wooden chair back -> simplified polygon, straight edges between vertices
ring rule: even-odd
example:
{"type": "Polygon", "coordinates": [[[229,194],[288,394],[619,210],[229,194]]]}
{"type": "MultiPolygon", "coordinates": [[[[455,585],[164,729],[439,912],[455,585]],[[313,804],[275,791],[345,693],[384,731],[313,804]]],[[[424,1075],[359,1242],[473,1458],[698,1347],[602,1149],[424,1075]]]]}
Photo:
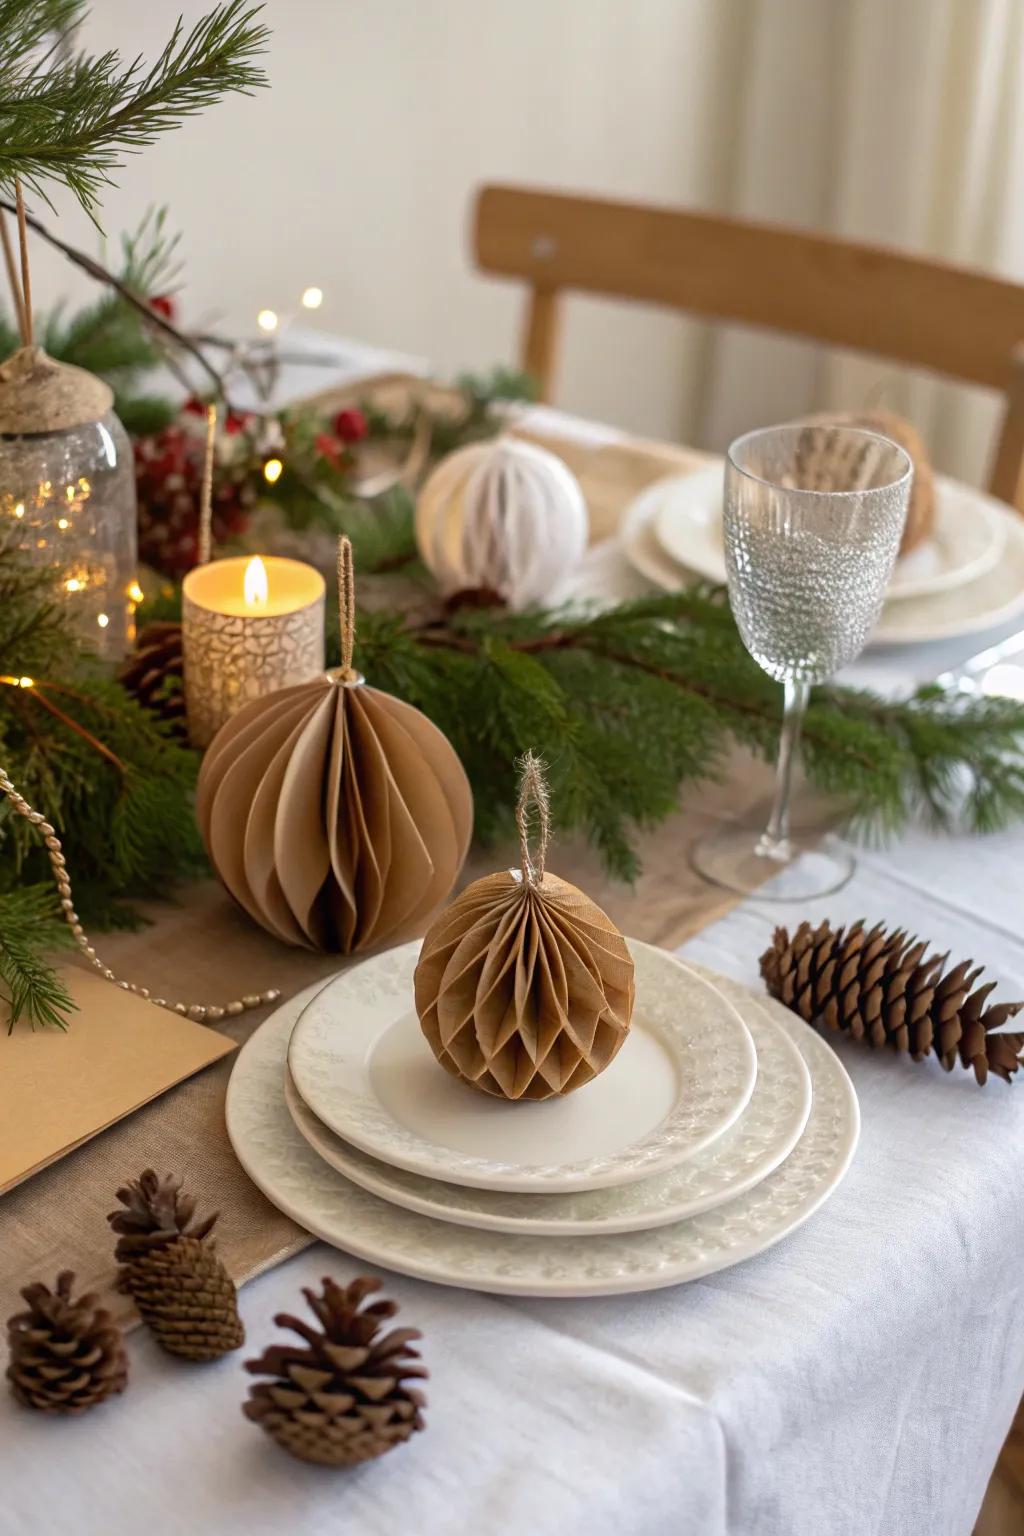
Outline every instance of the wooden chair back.
{"type": "Polygon", "coordinates": [[[563,296],[570,291],[587,292],[765,327],[921,367],[1006,393],[1006,408],[988,486],[993,493],[1024,511],[1024,287],[983,273],[883,248],[733,218],[490,184],[476,196],[473,255],[482,272],[525,280],[531,287],[520,362],[537,379],[542,400],[551,398],[558,354],[563,296]]]}

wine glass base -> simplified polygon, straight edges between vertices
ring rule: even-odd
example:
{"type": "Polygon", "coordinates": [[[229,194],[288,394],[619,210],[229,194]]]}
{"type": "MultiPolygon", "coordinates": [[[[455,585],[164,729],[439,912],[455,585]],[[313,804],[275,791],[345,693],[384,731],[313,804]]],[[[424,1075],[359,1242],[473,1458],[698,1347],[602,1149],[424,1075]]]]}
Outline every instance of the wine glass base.
{"type": "Polygon", "coordinates": [[[769,902],[803,901],[834,893],[847,884],[856,866],[853,855],[833,838],[791,836],[783,843],[771,843],[762,832],[730,824],[705,835],[690,846],[689,859],[692,868],[707,881],[728,890],[769,902]]]}

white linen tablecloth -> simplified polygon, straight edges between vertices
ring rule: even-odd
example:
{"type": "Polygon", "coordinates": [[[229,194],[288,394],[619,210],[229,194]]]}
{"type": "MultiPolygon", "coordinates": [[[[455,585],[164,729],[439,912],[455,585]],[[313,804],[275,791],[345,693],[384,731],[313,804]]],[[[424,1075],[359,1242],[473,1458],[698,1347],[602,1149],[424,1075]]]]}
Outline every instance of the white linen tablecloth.
{"type": "MultiPolygon", "coordinates": [[[[857,1157],[841,1189],[804,1227],[757,1259],[703,1280],[646,1295],[575,1302],[493,1298],[384,1275],[408,1322],[423,1329],[430,1403],[427,1431],[376,1464],[342,1475],[293,1463],[240,1415],[247,1382],[238,1356],[205,1368],[174,1363],[137,1332],[130,1341],[132,1379],[125,1397],[75,1421],[57,1422],[19,1410],[5,1397],[0,1410],[0,1532],[7,1536],[215,1533],[235,1536],[649,1536],[967,1536],[1024,1385],[1024,1201],[1024,1105],[1019,1084],[975,1087],[972,1076],[875,1056],[845,1041],[839,1046],[860,1095],[864,1126],[857,1157]]],[[[939,841],[914,834],[886,855],[863,855],[852,885],[808,910],[844,921],[865,914],[907,925],[942,947],[987,962],[1004,995],[1024,996],[1024,832],[987,840],[939,841]]],[[[344,1280],[367,1267],[320,1245],[246,1286],[239,1296],[253,1354],[270,1339],[277,1310],[302,1311],[298,1290],[329,1272],[344,1280]]],[[[744,981],[756,981],[756,961],[782,911],[753,900],[704,932],[683,951],[744,981]]]]}
{"type": "MultiPolygon", "coordinates": [[[[203,1368],[172,1362],[139,1331],[130,1339],[131,1381],[125,1396],[75,1421],[54,1421],[0,1402],[0,1536],[215,1533],[219,1536],[758,1536],[968,1536],[1024,1384],[1024,1200],[1024,1086],[993,1081],[981,1091],[966,1074],[877,1056],[844,1041],[839,1047],[861,1098],[864,1131],[853,1167],[838,1193],[796,1233],[759,1258],[704,1280],[636,1297],[550,1302],[475,1295],[385,1274],[386,1291],[402,1305],[402,1322],[423,1328],[430,1405],[427,1431],[383,1460],[347,1474],[300,1465],[282,1454],[239,1410],[249,1380],[240,1365],[273,1337],[276,1311],[303,1311],[299,1290],[329,1272],[344,1281],[367,1267],[320,1244],[245,1287],[239,1299],[251,1343],[242,1354],[203,1368]]],[[[847,890],[797,911],[749,900],[681,951],[750,984],[774,923],[813,917],[885,919],[986,964],[1004,996],[1024,996],[1024,831],[982,840],[909,836],[885,853],[863,853],[847,890]]],[[[884,676],[908,670],[900,657],[884,676]]]]}

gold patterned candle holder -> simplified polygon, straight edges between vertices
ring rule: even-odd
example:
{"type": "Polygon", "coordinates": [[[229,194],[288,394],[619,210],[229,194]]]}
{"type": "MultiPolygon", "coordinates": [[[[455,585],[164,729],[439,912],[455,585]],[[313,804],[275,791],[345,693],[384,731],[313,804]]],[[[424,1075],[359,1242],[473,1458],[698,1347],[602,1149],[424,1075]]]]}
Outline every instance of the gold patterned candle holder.
{"type": "Polygon", "coordinates": [[[242,557],[212,561],[192,569],[183,582],[183,631],[184,679],[189,734],[192,745],[204,749],[227,719],[248,702],[282,688],[310,681],[324,671],[324,617],[325,583],[320,573],[305,563],[280,557],[242,557]]]}

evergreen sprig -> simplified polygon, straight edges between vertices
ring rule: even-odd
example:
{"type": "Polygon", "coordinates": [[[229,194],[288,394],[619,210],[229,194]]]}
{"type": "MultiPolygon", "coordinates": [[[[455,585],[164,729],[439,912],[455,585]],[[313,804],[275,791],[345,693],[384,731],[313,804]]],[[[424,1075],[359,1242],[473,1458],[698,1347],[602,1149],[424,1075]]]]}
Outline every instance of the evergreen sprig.
{"type": "Polygon", "coordinates": [[[0,999],[8,1015],[8,1034],[19,1019],[24,1018],[33,1030],[38,1026],[66,1027],[68,1014],[76,1007],[66,987],[44,956],[70,944],[70,933],[60,914],[52,884],[22,887],[0,894],[0,999]]]}
{"type": "Polygon", "coordinates": [[[0,189],[10,194],[17,177],[45,198],[48,181],[66,184],[94,220],[100,194],[128,153],[135,152],[232,91],[248,94],[267,82],[256,60],[268,41],[268,29],[256,20],[262,7],[247,7],[244,0],[230,0],[217,6],[186,32],[180,18],[156,62],[147,70],[140,57],[125,63],[116,49],[97,55],[80,52],[61,60],[51,43],[66,36],[84,16],[84,0],[0,0],[0,189]]]}
{"type": "MultiPolygon", "coordinates": [[[[640,872],[633,844],[636,830],[654,825],[675,809],[687,784],[723,778],[731,751],[738,744],[765,761],[774,760],[781,726],[781,691],[745,652],[722,591],[697,587],[588,614],[461,612],[411,630],[394,614],[378,611],[359,616],[357,662],[373,682],[423,709],[448,734],[468,771],[475,793],[477,834],[485,838],[510,831],[515,797],[513,758],[530,747],[544,755],[563,830],[584,832],[616,875],[633,879],[640,872]]],[[[987,833],[1024,814],[1024,706],[1011,700],[983,697],[967,701],[931,686],[899,701],[835,686],[815,690],[803,727],[803,762],[809,784],[833,797],[850,830],[866,837],[892,834],[921,812],[935,825],[987,833]]]]}

